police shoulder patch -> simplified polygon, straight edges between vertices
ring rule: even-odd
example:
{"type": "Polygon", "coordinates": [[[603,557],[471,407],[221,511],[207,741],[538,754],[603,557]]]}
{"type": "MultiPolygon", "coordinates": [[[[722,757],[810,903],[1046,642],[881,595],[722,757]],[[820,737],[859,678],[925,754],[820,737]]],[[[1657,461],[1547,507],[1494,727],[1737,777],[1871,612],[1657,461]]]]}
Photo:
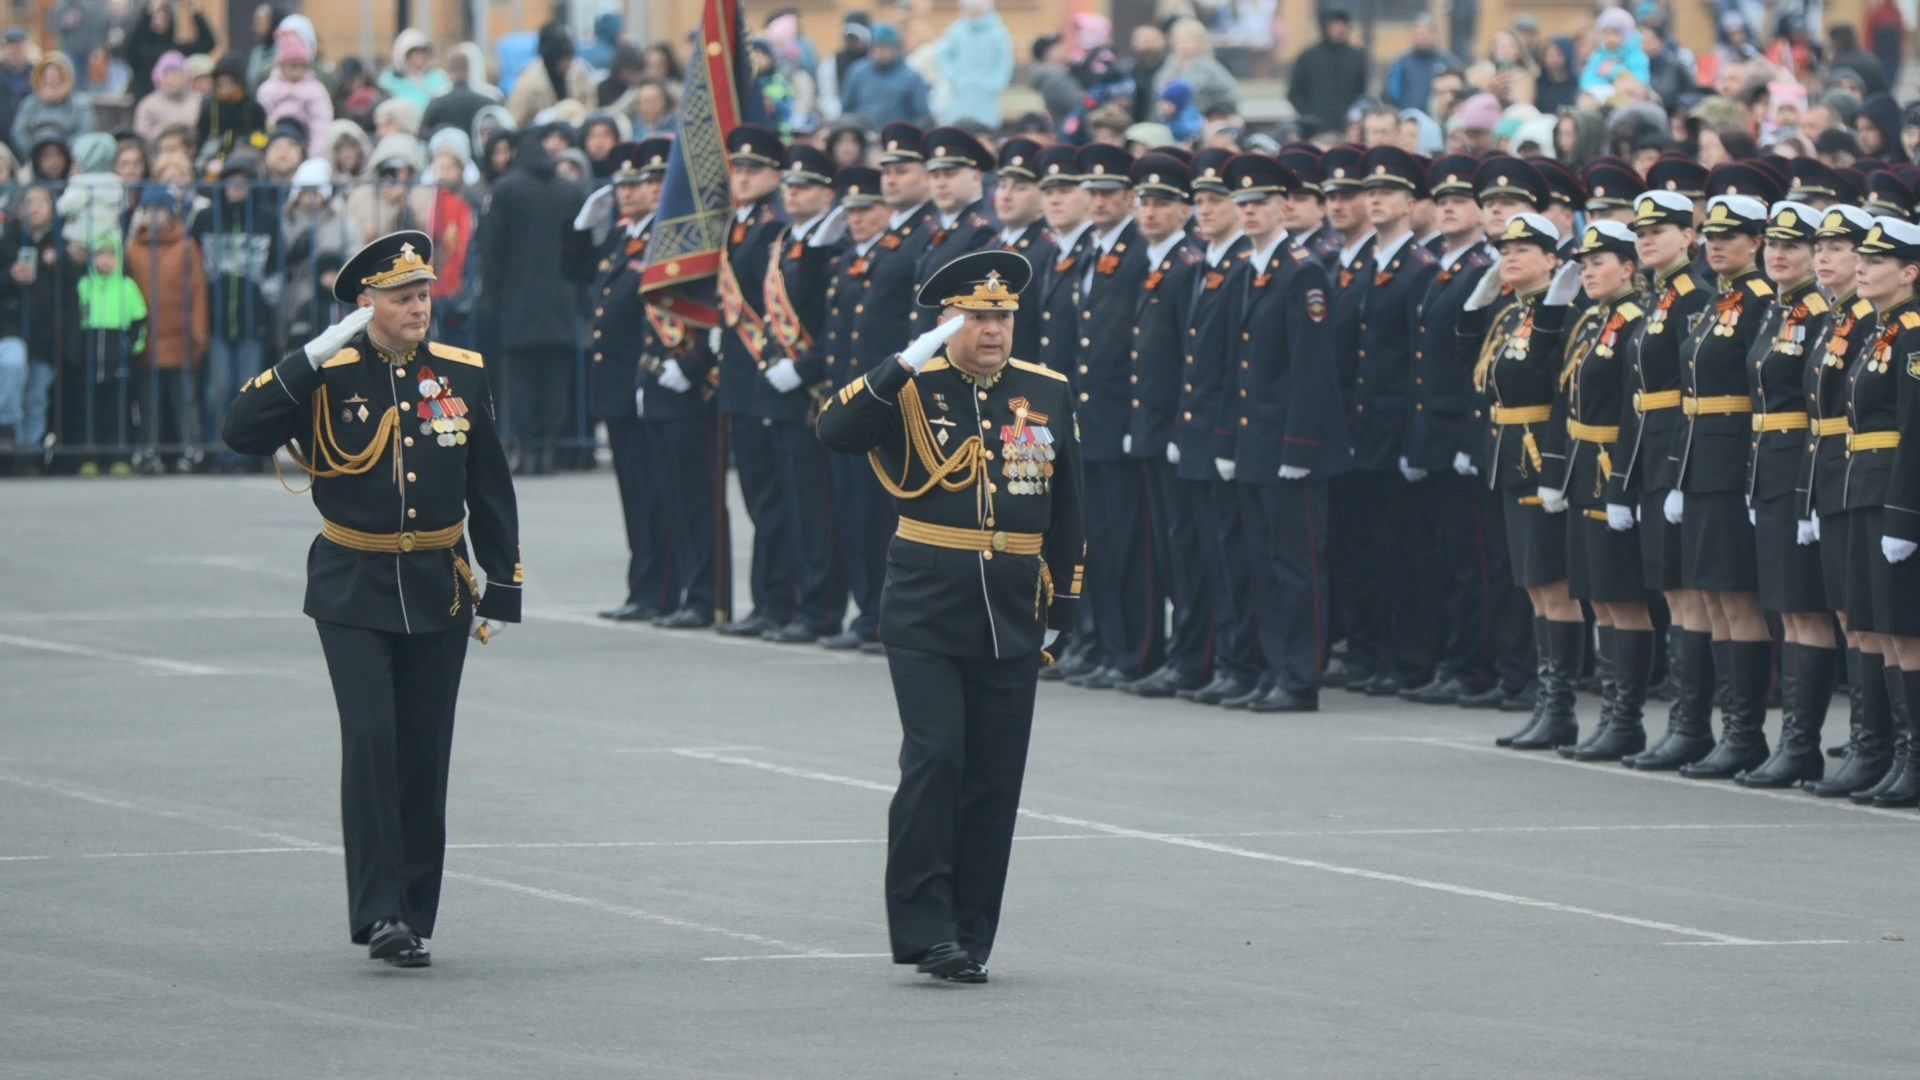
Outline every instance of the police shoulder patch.
{"type": "Polygon", "coordinates": [[[1293,247],[1288,250],[1296,263],[1304,263],[1310,260],[1312,256],[1304,247],[1293,247]]]}
{"type": "Polygon", "coordinates": [[[476,367],[484,367],[483,357],[480,353],[451,346],[436,342],[429,342],[428,347],[429,352],[436,357],[476,367]]]}
{"type": "Polygon", "coordinates": [[[1907,372],[1912,378],[1920,379],[1920,352],[1909,353],[1907,363],[1907,372]]]}
{"type": "Polygon", "coordinates": [[[1008,365],[1018,370],[1040,375],[1062,382],[1068,381],[1066,376],[1046,366],[1017,359],[1009,358],[1008,365]]]}
{"type": "Polygon", "coordinates": [[[1327,306],[1324,290],[1316,288],[1308,291],[1305,297],[1306,313],[1310,320],[1316,323],[1324,322],[1327,312],[1327,306]]]}

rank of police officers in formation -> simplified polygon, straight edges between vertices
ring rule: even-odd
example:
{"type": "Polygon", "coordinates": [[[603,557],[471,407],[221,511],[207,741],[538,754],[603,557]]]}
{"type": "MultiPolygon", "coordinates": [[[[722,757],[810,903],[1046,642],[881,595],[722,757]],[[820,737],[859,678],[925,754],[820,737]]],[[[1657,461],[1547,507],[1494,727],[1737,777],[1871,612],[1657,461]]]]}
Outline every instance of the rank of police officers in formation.
{"type": "MultiPolygon", "coordinates": [[[[884,882],[894,960],[950,982],[986,982],[1038,681],[1268,714],[1317,710],[1323,689],[1517,714],[1500,746],[1889,807],[1920,806],[1920,230],[1920,168],[1764,158],[1707,169],[1675,154],[1640,173],[1611,157],[1574,172],[1550,160],[1292,144],[1273,154],[1053,145],[891,123],[880,132],[878,165],[835,168],[822,152],[747,124],[728,136],[735,213],[718,282],[723,324],[709,332],[647,305],[638,288],[671,144],[659,139],[618,147],[616,171],[574,222],[593,300],[588,399],[609,436],[630,551],[624,598],[604,618],[886,656],[905,735],[884,882]],[[734,603],[725,476],[736,471],[752,532],[750,580],[734,603]],[[1826,750],[1822,730],[1833,707],[1848,715],[1845,743],[1826,750]],[[1584,731],[1575,708],[1581,690],[1599,697],[1584,731]],[[1776,700],[1783,724],[1770,746],[1762,722],[1776,700]],[[1649,733],[1649,701],[1666,705],[1664,732],[1649,733]]],[[[349,747],[401,758],[401,790],[348,769],[347,822],[352,934],[390,962],[421,961],[437,897],[446,740],[468,624],[518,616],[511,496],[478,357],[382,331],[377,298],[373,326],[348,318],[243,393],[228,439],[257,454],[293,439],[328,524],[311,557],[308,611],[319,621],[349,747]],[[419,436],[463,470],[419,483],[401,456],[419,436]],[[340,565],[369,559],[362,599],[342,610],[340,565]],[[477,593],[458,526],[462,496],[488,587],[477,593]],[[409,491],[455,482],[417,530],[409,491]],[[409,768],[439,782],[427,804],[407,793],[409,768]],[[364,698],[379,730],[347,714],[364,698]]],[[[377,241],[352,296],[381,297],[425,237],[377,241]]]]}

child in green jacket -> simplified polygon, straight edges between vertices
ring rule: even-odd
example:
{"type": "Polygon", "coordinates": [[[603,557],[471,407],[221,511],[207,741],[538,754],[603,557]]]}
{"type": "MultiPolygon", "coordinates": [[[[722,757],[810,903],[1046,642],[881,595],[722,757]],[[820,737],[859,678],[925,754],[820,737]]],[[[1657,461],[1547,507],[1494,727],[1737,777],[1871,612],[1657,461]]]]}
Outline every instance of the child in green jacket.
{"type": "MultiPolygon", "coordinates": [[[[83,458],[79,469],[84,476],[97,474],[102,456],[89,450],[130,443],[133,411],[141,404],[129,401],[128,388],[134,356],[145,348],[148,308],[139,286],[123,272],[121,240],[114,233],[103,233],[92,242],[89,271],[78,283],[82,348],[77,363],[66,366],[62,399],[67,437],[83,458]]],[[[118,476],[129,471],[125,461],[114,461],[110,469],[118,476]]]]}

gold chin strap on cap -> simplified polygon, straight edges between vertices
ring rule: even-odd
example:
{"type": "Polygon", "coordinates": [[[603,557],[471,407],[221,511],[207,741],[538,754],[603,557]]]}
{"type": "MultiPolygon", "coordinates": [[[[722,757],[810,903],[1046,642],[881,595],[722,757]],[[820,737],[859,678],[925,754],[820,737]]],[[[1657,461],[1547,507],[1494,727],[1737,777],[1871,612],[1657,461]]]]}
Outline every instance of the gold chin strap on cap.
{"type": "Polygon", "coordinates": [[[982,521],[991,516],[992,501],[988,486],[989,465],[985,443],[979,435],[969,435],[949,457],[940,450],[914,382],[908,381],[897,396],[907,443],[902,475],[897,482],[889,475],[877,449],[868,453],[870,464],[883,488],[895,498],[910,500],[920,498],[937,487],[957,493],[973,488],[976,492],[976,506],[982,521]],[[929,474],[928,482],[915,489],[905,487],[912,465],[916,458],[929,474]]]}
{"type": "Polygon", "coordinates": [[[313,480],[363,475],[371,471],[382,454],[391,446],[395,484],[400,484],[401,471],[399,415],[395,407],[389,406],[382,415],[374,434],[364,449],[355,453],[349,453],[341,449],[334,437],[332,426],[332,411],[327,387],[323,384],[315,392],[312,400],[313,426],[311,442],[314,452],[314,461],[310,463],[290,441],[287,448],[293,460],[310,478],[308,488],[296,490],[287,484],[280,470],[279,458],[275,457],[276,476],[287,490],[295,494],[310,492],[313,480]]]}

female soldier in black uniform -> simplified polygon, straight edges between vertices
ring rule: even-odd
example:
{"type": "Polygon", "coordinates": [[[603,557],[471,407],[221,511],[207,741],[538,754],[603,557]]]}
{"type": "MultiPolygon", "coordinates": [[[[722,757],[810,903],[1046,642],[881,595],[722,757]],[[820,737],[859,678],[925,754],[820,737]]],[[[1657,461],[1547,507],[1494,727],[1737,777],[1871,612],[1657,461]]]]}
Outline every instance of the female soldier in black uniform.
{"type": "Polygon", "coordinates": [[[1476,388],[1488,397],[1491,420],[1488,485],[1500,495],[1515,582],[1528,591],[1535,617],[1536,640],[1546,658],[1533,715],[1527,725],[1501,745],[1538,751],[1577,741],[1573,686],[1581,667],[1586,634],[1582,609],[1568,594],[1564,492],[1558,487],[1565,475],[1565,425],[1556,403],[1564,318],[1577,278],[1552,279],[1559,232],[1539,214],[1515,214],[1492,240],[1502,255],[1467,301],[1456,332],[1462,362],[1472,366],[1476,388]],[[1488,321],[1488,305],[1505,292],[1512,299],[1488,321]]]}
{"type": "Polygon", "coordinates": [[[1800,481],[1800,533],[1818,541],[1825,598],[1846,636],[1850,733],[1843,761],[1833,776],[1806,786],[1819,797],[1839,797],[1870,787],[1883,778],[1892,760],[1892,722],[1879,635],[1857,632],[1845,608],[1850,514],[1846,511],[1845,494],[1849,462],[1847,402],[1850,373],[1877,334],[1874,305],[1857,294],[1858,246],[1873,227],[1873,217],[1855,205],[1830,206],[1816,234],[1815,272],[1822,288],[1831,299],[1832,315],[1806,366],[1810,422],[1800,481]]]}
{"type": "MultiPolygon", "coordinates": [[[[1707,237],[1707,259],[1723,285],[1712,307],[1697,321],[1681,351],[1684,424],[1675,445],[1676,486],[1663,510],[1668,520],[1681,526],[1683,585],[1704,592],[1724,687],[1722,737],[1706,758],[1679,770],[1688,777],[1727,779],[1763,763],[1769,757],[1763,727],[1771,663],[1771,636],[1759,604],[1755,546],[1745,497],[1751,411],[1747,359],[1775,292],[1754,265],[1763,245],[1767,203],[1748,194],[1715,194],[1701,230],[1707,237]]],[[[1777,193],[1777,185],[1755,165],[1722,166],[1709,179],[1709,190],[1777,193]]]]}
{"type": "Polygon", "coordinates": [[[1576,249],[1583,285],[1592,304],[1569,332],[1561,384],[1566,397],[1568,442],[1566,474],[1561,486],[1575,512],[1567,522],[1570,595],[1593,606],[1602,658],[1611,662],[1613,678],[1604,682],[1601,720],[1590,739],[1562,753],[1578,760],[1615,760],[1646,747],[1642,717],[1653,654],[1653,627],[1647,607],[1647,591],[1632,509],[1609,495],[1624,419],[1630,411],[1629,384],[1636,381],[1626,365],[1626,343],[1638,333],[1645,313],[1635,289],[1638,270],[1634,233],[1613,220],[1589,223],[1576,249]]]}
{"type": "Polygon", "coordinates": [[[1914,297],[1916,279],[1920,279],[1920,226],[1883,216],[1860,244],[1859,291],[1878,311],[1878,329],[1849,376],[1849,457],[1845,499],[1849,515],[1846,607],[1854,630],[1877,634],[1887,661],[1885,675],[1889,696],[1905,738],[1894,765],[1880,783],[1849,795],[1853,801],[1887,807],[1920,806],[1920,743],[1913,731],[1920,695],[1920,561],[1913,558],[1916,523],[1920,523],[1920,465],[1913,453],[1920,445],[1920,316],[1914,297]]]}
{"type": "Polygon", "coordinates": [[[1795,493],[1810,425],[1805,394],[1812,343],[1822,338],[1832,315],[1826,298],[1815,288],[1813,239],[1821,213],[1805,203],[1785,201],[1773,205],[1766,235],[1765,266],[1776,293],[1749,354],[1752,407],[1748,491],[1755,537],[1761,607],[1780,616],[1785,632],[1780,658],[1783,715],[1780,739],[1771,757],[1761,766],[1735,778],[1742,786],[1774,788],[1822,779],[1825,771],[1820,736],[1835,682],[1838,655],[1826,599],[1817,542],[1799,527],[1801,515],[1795,493]]]}

